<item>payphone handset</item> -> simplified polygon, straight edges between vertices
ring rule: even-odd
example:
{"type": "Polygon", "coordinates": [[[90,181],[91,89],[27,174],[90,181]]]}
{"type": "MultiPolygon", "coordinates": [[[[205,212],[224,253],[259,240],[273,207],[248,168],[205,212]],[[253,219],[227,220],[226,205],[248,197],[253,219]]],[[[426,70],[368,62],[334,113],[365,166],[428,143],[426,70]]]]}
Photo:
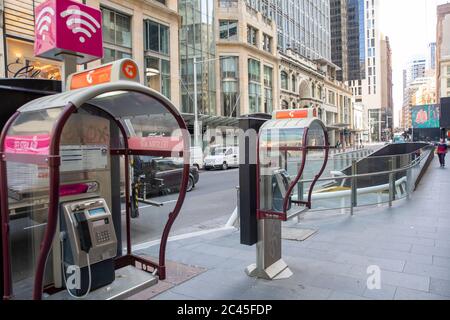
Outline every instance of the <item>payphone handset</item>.
{"type": "Polygon", "coordinates": [[[66,224],[72,252],[73,263],[81,268],[88,265],[87,256],[88,253],[90,262],[91,265],[105,260],[114,258],[117,253],[117,240],[111,213],[104,199],[100,198],[95,198],[74,202],[70,202],[63,204],[63,212],[66,224]]]}
{"type": "Polygon", "coordinates": [[[289,196],[289,202],[287,210],[290,210],[291,206],[291,195],[286,195],[291,183],[291,179],[287,171],[283,169],[277,169],[273,171],[272,180],[272,194],[273,198],[272,205],[272,209],[276,212],[283,212],[284,198],[287,196],[289,196]]]}

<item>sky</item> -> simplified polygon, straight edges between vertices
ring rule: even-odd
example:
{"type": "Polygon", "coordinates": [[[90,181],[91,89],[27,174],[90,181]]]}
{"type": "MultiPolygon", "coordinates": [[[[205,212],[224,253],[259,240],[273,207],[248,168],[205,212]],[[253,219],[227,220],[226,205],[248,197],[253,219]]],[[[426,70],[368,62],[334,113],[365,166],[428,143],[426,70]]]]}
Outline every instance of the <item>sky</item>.
{"type": "Polygon", "coordinates": [[[395,112],[394,116],[396,125],[399,125],[399,120],[398,113],[402,106],[403,98],[403,72],[409,60],[416,57],[428,57],[428,43],[436,41],[436,15],[437,5],[450,2],[450,0],[381,0],[380,21],[380,27],[382,32],[389,37],[392,49],[394,93],[394,100],[395,112]]]}

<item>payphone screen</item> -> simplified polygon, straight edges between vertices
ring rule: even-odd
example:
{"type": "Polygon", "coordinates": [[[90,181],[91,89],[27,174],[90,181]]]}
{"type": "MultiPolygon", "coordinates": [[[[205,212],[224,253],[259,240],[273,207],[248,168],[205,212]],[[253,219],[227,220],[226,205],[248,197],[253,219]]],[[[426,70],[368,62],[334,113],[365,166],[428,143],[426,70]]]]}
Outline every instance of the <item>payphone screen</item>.
{"type": "Polygon", "coordinates": [[[100,208],[96,208],[94,209],[88,210],[90,216],[101,215],[101,214],[105,214],[106,212],[105,208],[101,207],[100,208]]]}

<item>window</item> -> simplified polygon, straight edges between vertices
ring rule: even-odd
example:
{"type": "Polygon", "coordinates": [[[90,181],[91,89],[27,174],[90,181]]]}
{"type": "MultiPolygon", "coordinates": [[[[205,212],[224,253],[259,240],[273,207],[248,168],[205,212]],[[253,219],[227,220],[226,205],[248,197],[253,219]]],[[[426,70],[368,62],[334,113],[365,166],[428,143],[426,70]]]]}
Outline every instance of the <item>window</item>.
{"type": "Polygon", "coordinates": [[[267,34],[263,34],[263,50],[268,52],[271,53],[272,53],[272,37],[268,36],[267,34]]]}
{"type": "Polygon", "coordinates": [[[102,60],[102,62],[103,64],[111,62],[125,58],[132,58],[132,57],[131,53],[124,52],[117,50],[112,49],[110,48],[104,47],[104,56],[102,60]]]}
{"type": "Polygon", "coordinates": [[[249,113],[255,113],[259,112],[259,108],[261,104],[261,85],[260,81],[261,75],[261,69],[259,61],[252,59],[248,59],[248,68],[249,72],[248,76],[249,80],[249,113]]]}
{"type": "Polygon", "coordinates": [[[146,62],[146,71],[147,83],[149,87],[155,90],[161,92],[165,96],[170,99],[171,95],[171,91],[170,62],[169,60],[156,57],[146,56],[145,60],[146,62]]]}
{"type": "Polygon", "coordinates": [[[272,68],[268,66],[264,66],[264,112],[269,114],[273,112],[273,68],[272,68]]]}
{"type": "Polygon", "coordinates": [[[227,40],[237,40],[237,38],[238,22],[233,20],[220,20],[219,23],[219,31],[220,39],[227,40]]]}
{"type": "Polygon", "coordinates": [[[239,105],[239,61],[238,57],[221,57],[220,63],[221,69],[221,94],[221,102],[223,115],[227,117],[236,117],[239,113],[240,110],[239,105]]]}
{"type": "Polygon", "coordinates": [[[292,75],[292,91],[295,92],[297,91],[296,86],[297,88],[297,80],[295,75],[292,75]]]}
{"type": "Polygon", "coordinates": [[[238,3],[238,0],[219,0],[219,7],[226,8],[237,7],[238,3]]]}
{"type": "Polygon", "coordinates": [[[144,51],[151,51],[166,55],[169,55],[169,51],[170,35],[169,27],[155,22],[150,20],[146,20],[144,24],[144,51]]]}
{"type": "Polygon", "coordinates": [[[281,88],[284,90],[288,90],[288,76],[287,72],[283,71],[281,73],[281,88]]]}
{"type": "Polygon", "coordinates": [[[257,29],[253,28],[252,26],[248,25],[247,28],[247,40],[248,44],[250,44],[254,46],[257,46],[257,33],[258,33],[257,29]]]}
{"type": "Polygon", "coordinates": [[[447,88],[450,88],[450,78],[447,78],[447,88]]]}
{"type": "Polygon", "coordinates": [[[450,77],[450,66],[447,66],[447,75],[449,75],[450,77]]]}
{"type": "Polygon", "coordinates": [[[123,58],[129,58],[132,56],[131,47],[132,47],[131,40],[131,17],[109,9],[101,8],[102,14],[102,27],[104,46],[104,58],[102,59],[102,63],[108,63],[123,58]]]}
{"type": "Polygon", "coordinates": [[[289,108],[289,103],[285,100],[283,100],[281,104],[281,108],[284,110],[290,109],[289,108]]]}

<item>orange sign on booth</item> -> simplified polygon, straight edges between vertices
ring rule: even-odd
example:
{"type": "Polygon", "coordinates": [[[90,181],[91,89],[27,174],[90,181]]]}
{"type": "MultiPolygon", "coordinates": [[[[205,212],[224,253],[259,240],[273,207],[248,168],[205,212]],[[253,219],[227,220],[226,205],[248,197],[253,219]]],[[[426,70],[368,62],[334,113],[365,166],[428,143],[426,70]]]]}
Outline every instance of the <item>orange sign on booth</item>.
{"type": "Polygon", "coordinates": [[[303,109],[299,110],[294,110],[278,111],[276,114],[276,119],[280,120],[285,119],[304,119],[309,117],[309,109],[303,109]]]}
{"type": "Polygon", "coordinates": [[[102,84],[123,80],[129,81],[140,82],[139,71],[137,64],[132,59],[123,59],[87,70],[75,73],[69,76],[68,81],[67,80],[69,90],[73,90],[92,86],[102,84]]]}
{"type": "Polygon", "coordinates": [[[107,83],[111,81],[111,75],[112,65],[107,65],[93,70],[80,73],[74,75],[71,80],[70,90],[73,90],[87,87],[104,83],[107,83]]]}

